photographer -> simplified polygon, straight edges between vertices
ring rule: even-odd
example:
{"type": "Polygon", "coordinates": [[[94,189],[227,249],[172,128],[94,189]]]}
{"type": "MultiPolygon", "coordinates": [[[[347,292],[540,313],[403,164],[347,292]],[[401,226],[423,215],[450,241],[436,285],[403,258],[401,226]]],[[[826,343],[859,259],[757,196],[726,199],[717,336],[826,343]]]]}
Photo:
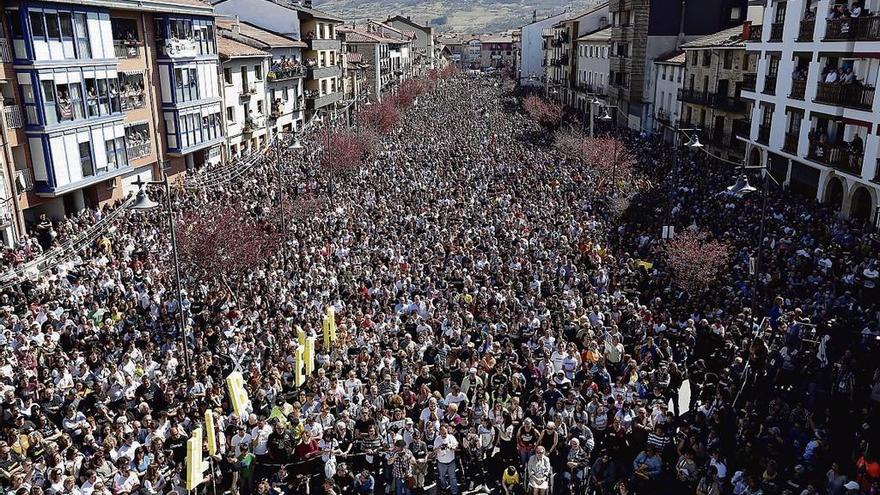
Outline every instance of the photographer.
{"type": "Polygon", "coordinates": [[[434,451],[436,455],[439,480],[442,488],[450,491],[451,495],[458,495],[458,488],[456,470],[457,465],[455,452],[459,444],[455,437],[448,431],[448,427],[445,424],[440,426],[438,434],[434,441],[434,451]]]}

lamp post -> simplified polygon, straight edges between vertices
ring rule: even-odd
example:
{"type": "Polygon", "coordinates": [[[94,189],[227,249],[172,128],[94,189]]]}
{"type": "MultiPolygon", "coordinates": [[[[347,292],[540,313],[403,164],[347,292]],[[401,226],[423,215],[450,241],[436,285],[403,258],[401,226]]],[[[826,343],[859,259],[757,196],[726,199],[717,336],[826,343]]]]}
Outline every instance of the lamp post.
{"type": "Polygon", "coordinates": [[[173,207],[169,180],[162,162],[162,181],[143,181],[139,179],[134,183],[138,185],[138,191],[135,202],[128,207],[133,211],[148,211],[157,208],[160,204],[152,200],[146,192],[145,185],[163,185],[165,193],[165,207],[170,233],[174,271],[175,288],[178,305],[179,332],[181,341],[185,368],[188,378],[194,378],[189,357],[188,344],[188,331],[184,313],[180,271],[180,266],[176,234],[176,230],[173,213],[173,207]]]}
{"type": "MultiPolygon", "coordinates": [[[[285,204],[286,184],[284,183],[283,166],[280,162],[278,165],[278,177],[279,199],[281,207],[281,218],[282,240],[281,244],[282,248],[283,266],[285,273],[288,271],[288,256],[286,243],[287,239],[286,205],[285,204]]],[[[287,148],[295,152],[298,152],[304,149],[298,137],[294,133],[294,142],[287,148]]]]}

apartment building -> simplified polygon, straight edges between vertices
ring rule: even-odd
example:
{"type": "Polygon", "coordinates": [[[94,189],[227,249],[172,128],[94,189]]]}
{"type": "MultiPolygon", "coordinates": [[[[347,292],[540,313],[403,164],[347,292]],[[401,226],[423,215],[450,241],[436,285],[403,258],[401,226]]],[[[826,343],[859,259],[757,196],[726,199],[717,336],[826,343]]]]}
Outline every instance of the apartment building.
{"type": "Polygon", "coordinates": [[[414,30],[401,30],[386,24],[374,21],[367,21],[365,28],[369,33],[380,36],[388,41],[389,59],[391,65],[392,83],[397,84],[413,77],[413,41],[416,36],[414,30]]]}
{"type": "MultiPolygon", "coordinates": [[[[685,54],[685,76],[683,84],[679,90],[678,99],[681,103],[680,118],[681,126],[700,129],[699,134],[703,143],[712,154],[739,163],[744,158],[745,143],[736,138],[736,132],[741,131],[751,110],[749,101],[741,98],[743,74],[756,71],[756,57],[746,55],[742,26],[738,26],[683,44],[682,49],[685,54]]],[[[655,109],[663,104],[663,93],[655,101],[655,109]]]]}
{"type": "Polygon", "coordinates": [[[610,47],[611,27],[605,27],[593,32],[585,34],[577,38],[576,42],[577,60],[576,66],[577,70],[576,82],[574,88],[576,95],[578,109],[582,109],[588,93],[603,96],[607,95],[607,80],[610,64],[610,47]]]}
{"type": "Polygon", "coordinates": [[[437,68],[437,54],[435,50],[434,31],[433,27],[413,21],[410,16],[402,16],[398,15],[387,19],[385,23],[386,24],[401,31],[409,31],[413,33],[412,45],[413,57],[412,55],[413,75],[417,77],[423,76],[428,70],[437,68]]]}
{"type": "Polygon", "coordinates": [[[766,165],[774,177],[792,190],[818,199],[839,210],[842,216],[876,220],[880,179],[878,152],[880,148],[880,95],[876,90],[880,69],[880,15],[880,0],[861,1],[862,15],[857,18],[837,16],[834,11],[841,2],[829,0],[808,1],[768,2],[761,19],[746,27],[746,50],[757,56],[757,71],[744,74],[743,97],[753,101],[750,130],[741,137],[747,141],[747,159],[750,164],[766,165]]]}
{"type": "Polygon", "coordinates": [[[358,60],[365,65],[365,79],[364,86],[377,100],[381,100],[385,91],[389,90],[394,79],[392,70],[389,43],[393,41],[376,33],[369,32],[364,29],[352,27],[340,27],[338,32],[345,45],[350,60],[358,60]]]}
{"type": "Polygon", "coordinates": [[[545,93],[562,103],[571,107],[576,107],[579,99],[583,102],[586,92],[577,88],[580,68],[578,68],[578,38],[609,26],[609,11],[607,2],[603,2],[586,11],[577,13],[555,24],[552,29],[552,37],[545,46],[545,50],[549,50],[551,54],[547,57],[549,65],[545,67],[545,93]]]}
{"type": "Polygon", "coordinates": [[[336,29],[342,25],[342,20],[336,16],[314,9],[310,0],[293,0],[285,2],[279,2],[271,0],[216,0],[214,4],[215,12],[231,17],[236,17],[241,21],[291,40],[304,42],[306,46],[301,48],[301,54],[306,70],[305,78],[302,84],[305,107],[305,120],[308,121],[320,112],[333,110],[342,99],[343,92],[342,55],[342,42],[337,37],[336,29]]]}
{"type": "Polygon", "coordinates": [[[544,81],[548,58],[546,41],[548,37],[553,38],[553,26],[577,14],[568,11],[552,15],[543,19],[538,19],[536,13],[531,23],[525,25],[520,28],[520,49],[517,62],[518,70],[517,78],[521,86],[536,86],[540,87],[545,85],[544,81]]]}
{"type": "Polygon", "coordinates": [[[15,190],[11,192],[20,213],[19,234],[25,222],[44,212],[56,217],[119,198],[133,190],[137,177],[151,178],[163,163],[172,174],[213,159],[212,147],[222,141],[216,46],[211,8],[205,4],[188,0],[163,0],[146,5],[140,2],[121,0],[112,4],[94,0],[79,0],[75,3],[14,2],[4,5],[3,69],[4,123],[6,138],[4,157],[10,174],[14,175],[15,190]]]}
{"type": "Polygon", "coordinates": [[[748,0],[612,0],[609,5],[612,25],[612,55],[609,72],[610,80],[608,98],[615,111],[611,112],[617,124],[650,132],[653,128],[653,63],[657,58],[679,49],[682,43],[744,23],[746,17],[748,0]]]}
{"type": "Polygon", "coordinates": [[[653,112],[654,132],[660,134],[667,142],[671,142],[675,137],[674,125],[679,122],[681,111],[681,104],[679,100],[679,95],[683,87],[686,69],[686,54],[682,51],[675,51],[659,57],[654,62],[654,99],[653,112]]]}
{"type": "Polygon", "coordinates": [[[512,67],[514,63],[513,38],[510,34],[497,34],[493,35],[485,35],[479,37],[480,47],[479,64],[480,68],[489,68],[502,69],[512,67]]]}
{"type": "MultiPolygon", "coordinates": [[[[265,113],[267,134],[270,141],[278,133],[300,130],[304,124],[304,107],[303,84],[306,72],[302,57],[302,51],[307,45],[303,42],[284,37],[239,20],[218,18],[217,27],[220,35],[259,50],[268,54],[270,58],[263,85],[265,89],[265,113]]],[[[235,83],[235,74],[241,74],[233,69],[229,75],[224,67],[224,85],[235,83]],[[232,76],[233,83],[228,82],[232,76]]],[[[239,100],[226,100],[226,114],[229,115],[229,107],[239,100]]]]}
{"type": "Polygon", "coordinates": [[[218,50],[222,62],[223,100],[225,105],[225,119],[226,159],[235,159],[265,147],[270,137],[267,128],[267,119],[270,109],[267,105],[267,77],[271,55],[267,52],[233,39],[237,26],[233,25],[233,29],[227,37],[222,30],[217,40],[218,50]]]}

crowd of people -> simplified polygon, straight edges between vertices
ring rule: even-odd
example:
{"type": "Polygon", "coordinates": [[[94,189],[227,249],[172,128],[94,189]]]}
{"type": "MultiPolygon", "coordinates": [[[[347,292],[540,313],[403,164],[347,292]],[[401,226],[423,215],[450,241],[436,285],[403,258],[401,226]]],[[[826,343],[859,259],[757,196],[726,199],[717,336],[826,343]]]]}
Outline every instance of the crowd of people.
{"type": "MultiPolygon", "coordinates": [[[[753,287],[748,264],[759,233],[761,200],[716,194],[732,182],[735,172],[698,154],[682,153],[655,139],[613,130],[640,159],[639,171],[655,186],[627,198],[627,211],[614,214],[589,165],[562,158],[497,77],[458,77],[441,83],[405,112],[396,130],[382,139],[378,155],[356,171],[333,176],[332,196],[317,143],[306,142],[306,153],[274,145],[251,173],[216,187],[174,190],[176,212],[239,202],[258,219],[276,215],[280,179],[290,198],[307,191],[326,202],[317,212],[290,217],[284,247],[232,287],[222,278],[185,279],[182,302],[175,295],[163,213],[124,212],[94,243],[43,274],[28,278],[0,293],[0,381],[3,391],[0,425],[0,486],[9,495],[183,494],[188,438],[208,412],[216,423],[218,450],[198,492],[243,494],[527,493],[804,495],[880,494],[880,464],[875,457],[880,401],[878,282],[877,240],[863,224],[838,219],[830,209],[784,190],[771,189],[759,287],[753,287]],[[680,228],[699,228],[733,245],[735,255],[709,290],[678,286],[663,265],[661,230],[671,221],[680,228]],[[295,386],[297,327],[317,337],[316,370],[295,386]],[[234,414],[224,379],[233,371],[242,372],[251,405],[245,415],[234,414]],[[321,321],[332,305],[339,338],[324,349],[321,321]],[[189,330],[183,335],[176,322],[182,310],[189,330]],[[748,307],[757,288],[757,308],[748,307]]],[[[4,268],[16,266],[60,245],[108,215],[108,210],[89,210],[65,219],[40,218],[32,235],[4,253],[4,268]]]]}

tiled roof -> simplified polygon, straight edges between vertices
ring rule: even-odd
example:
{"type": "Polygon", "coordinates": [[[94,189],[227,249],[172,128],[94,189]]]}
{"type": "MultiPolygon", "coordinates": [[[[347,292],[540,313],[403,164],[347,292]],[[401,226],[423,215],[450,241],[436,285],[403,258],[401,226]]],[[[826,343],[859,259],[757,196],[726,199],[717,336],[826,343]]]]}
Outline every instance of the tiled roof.
{"type": "Polygon", "coordinates": [[[655,59],[655,63],[672,64],[684,64],[686,60],[686,54],[682,51],[672,51],[655,59]]]}
{"type": "Polygon", "coordinates": [[[726,47],[733,48],[745,47],[745,43],[742,39],[743,30],[742,26],[738,26],[714,33],[683,44],[682,49],[711,48],[722,48],[726,47]]]}
{"type": "Polygon", "coordinates": [[[611,35],[611,27],[609,26],[583,35],[578,38],[577,37],[577,41],[597,41],[601,42],[606,41],[610,41],[611,35]]]}
{"type": "Polygon", "coordinates": [[[346,27],[337,29],[338,32],[342,33],[346,42],[353,43],[389,43],[398,42],[398,40],[384,37],[376,33],[372,33],[355,28],[346,27]]]}
{"type": "Polygon", "coordinates": [[[156,0],[157,4],[158,3],[173,5],[186,6],[197,7],[211,7],[210,4],[201,0],[156,0]]]}
{"type": "Polygon", "coordinates": [[[218,52],[222,58],[247,57],[266,57],[271,56],[266,52],[246,44],[234,40],[221,35],[217,37],[218,52]]]}
{"type": "MultiPolygon", "coordinates": [[[[268,48],[304,48],[308,46],[302,41],[293,40],[244,22],[239,21],[239,34],[243,37],[251,39],[268,48]]],[[[216,24],[218,29],[232,31],[235,21],[231,19],[221,18],[216,18],[216,24]]]]}

